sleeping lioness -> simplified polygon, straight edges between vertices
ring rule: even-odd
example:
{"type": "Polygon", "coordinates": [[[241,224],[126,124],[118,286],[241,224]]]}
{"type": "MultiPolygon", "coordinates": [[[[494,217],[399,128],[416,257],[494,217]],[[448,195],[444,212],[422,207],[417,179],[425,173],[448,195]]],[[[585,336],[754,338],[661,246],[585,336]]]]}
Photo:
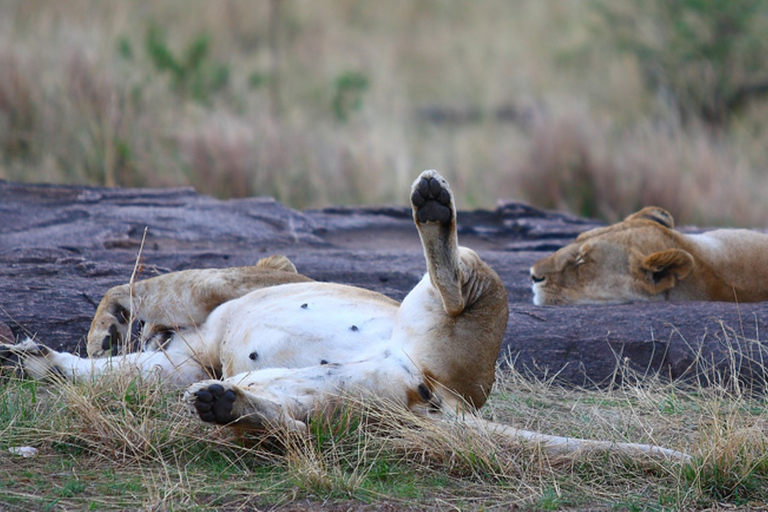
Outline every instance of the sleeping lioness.
{"type": "Polygon", "coordinates": [[[508,319],[507,294],[502,280],[473,250],[458,246],[455,200],[447,181],[434,170],[424,171],[410,188],[413,217],[426,257],[427,273],[401,303],[374,292],[341,284],[316,282],[297,273],[292,263],[282,256],[268,258],[251,267],[181,271],[110,289],[99,305],[88,336],[89,359],[55,351],[30,339],[15,345],[0,346],[0,355],[18,357],[25,373],[34,378],[59,377],[86,379],[101,374],[138,374],[173,387],[187,387],[183,398],[201,421],[259,432],[277,426],[304,432],[308,422],[331,412],[344,398],[392,403],[436,421],[458,421],[509,440],[536,442],[551,453],[593,450],[685,458],[682,453],[649,445],[573,439],[525,431],[481,419],[473,413],[485,403],[494,383],[495,367],[508,319]],[[127,339],[134,318],[142,323],[143,351],[112,357],[110,347],[127,339]]]}
{"type": "Polygon", "coordinates": [[[694,300],[752,302],[768,300],[768,235],[742,229],[720,229],[700,234],[684,234],[675,230],[672,215],[659,207],[647,207],[616,224],[584,232],[572,243],[534,264],[530,271],[534,303],[538,305],[616,303],[639,301],[690,301],[694,300]]]}

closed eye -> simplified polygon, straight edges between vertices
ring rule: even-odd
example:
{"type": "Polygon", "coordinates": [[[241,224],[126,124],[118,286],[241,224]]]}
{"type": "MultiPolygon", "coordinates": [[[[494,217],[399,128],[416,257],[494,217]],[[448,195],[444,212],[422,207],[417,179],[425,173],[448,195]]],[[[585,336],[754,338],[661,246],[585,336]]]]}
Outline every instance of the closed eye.
{"type": "Polygon", "coordinates": [[[583,264],[587,263],[587,260],[582,256],[584,255],[579,255],[574,261],[574,265],[577,266],[583,265],[583,264]]]}

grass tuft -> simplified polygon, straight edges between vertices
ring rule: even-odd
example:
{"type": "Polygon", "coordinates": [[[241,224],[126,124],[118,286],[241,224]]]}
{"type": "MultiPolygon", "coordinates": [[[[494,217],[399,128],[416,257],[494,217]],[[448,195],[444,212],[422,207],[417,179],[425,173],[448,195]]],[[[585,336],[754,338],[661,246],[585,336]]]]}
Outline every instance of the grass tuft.
{"type": "Polygon", "coordinates": [[[561,387],[553,380],[535,380],[507,368],[499,369],[497,386],[482,415],[521,428],[568,436],[653,443],[692,453],[693,461],[683,464],[633,460],[612,454],[583,454],[577,457],[550,457],[533,444],[501,442],[495,437],[457,423],[432,421],[404,412],[401,408],[352,402],[325,418],[312,421],[307,435],[276,431],[260,436],[238,434],[225,428],[207,426],[190,417],[181,404],[180,394],[158,384],[132,379],[101,378],[81,383],[63,382],[35,383],[8,376],[0,384],[5,400],[0,408],[0,504],[21,508],[156,508],[213,509],[281,507],[294,503],[346,503],[370,506],[414,507],[419,509],[501,507],[514,503],[532,509],[615,507],[629,509],[694,509],[726,504],[742,506],[768,502],[768,407],[763,397],[726,387],[670,382],[647,375],[640,380],[624,375],[613,389],[583,390],[561,387]],[[40,449],[38,457],[27,459],[9,454],[8,447],[31,446],[40,449]]]}

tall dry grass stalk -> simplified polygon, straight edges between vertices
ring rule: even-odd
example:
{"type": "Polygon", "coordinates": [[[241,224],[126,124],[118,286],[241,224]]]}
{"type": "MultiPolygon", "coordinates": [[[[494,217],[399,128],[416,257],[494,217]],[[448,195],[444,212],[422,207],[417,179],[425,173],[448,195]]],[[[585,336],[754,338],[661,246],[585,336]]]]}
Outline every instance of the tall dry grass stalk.
{"type": "MultiPolygon", "coordinates": [[[[96,4],[83,0],[48,2],[9,0],[0,7],[0,179],[130,186],[195,185],[201,192],[226,197],[269,194],[298,209],[337,203],[399,203],[415,171],[438,167],[455,186],[461,208],[492,207],[498,199],[518,199],[613,220],[646,203],[668,206],[682,223],[764,225],[767,152],[764,109],[754,105],[724,133],[712,134],[694,126],[683,126],[662,100],[645,90],[637,64],[627,57],[610,57],[591,28],[595,18],[589,3],[554,0],[550,2],[488,0],[480,4],[396,1],[383,3],[288,0],[256,3],[235,0],[213,3],[191,0],[154,3],[136,1],[96,4]],[[199,102],[153,64],[145,45],[148,27],[159,26],[171,52],[179,57],[204,34],[211,41],[205,63],[228,67],[228,78],[223,88],[202,91],[207,101],[199,102]],[[352,72],[364,77],[369,85],[360,95],[360,108],[341,121],[332,109],[341,78],[352,72]],[[423,112],[452,112],[458,115],[424,117],[423,112]]],[[[213,80],[201,66],[199,80],[213,80]]]]}

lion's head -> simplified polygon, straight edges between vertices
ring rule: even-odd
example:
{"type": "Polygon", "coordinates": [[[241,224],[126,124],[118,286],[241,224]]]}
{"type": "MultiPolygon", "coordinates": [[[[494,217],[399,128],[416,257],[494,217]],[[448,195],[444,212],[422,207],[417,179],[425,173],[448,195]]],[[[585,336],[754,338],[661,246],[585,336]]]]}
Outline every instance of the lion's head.
{"type": "Polygon", "coordinates": [[[613,225],[584,232],[572,243],[534,264],[530,272],[533,283],[534,303],[538,305],[553,304],[577,304],[618,303],[634,301],[662,300],[666,298],[666,293],[691,274],[696,266],[696,261],[684,242],[681,234],[674,230],[674,218],[666,211],[657,207],[648,207],[613,225]]]}

